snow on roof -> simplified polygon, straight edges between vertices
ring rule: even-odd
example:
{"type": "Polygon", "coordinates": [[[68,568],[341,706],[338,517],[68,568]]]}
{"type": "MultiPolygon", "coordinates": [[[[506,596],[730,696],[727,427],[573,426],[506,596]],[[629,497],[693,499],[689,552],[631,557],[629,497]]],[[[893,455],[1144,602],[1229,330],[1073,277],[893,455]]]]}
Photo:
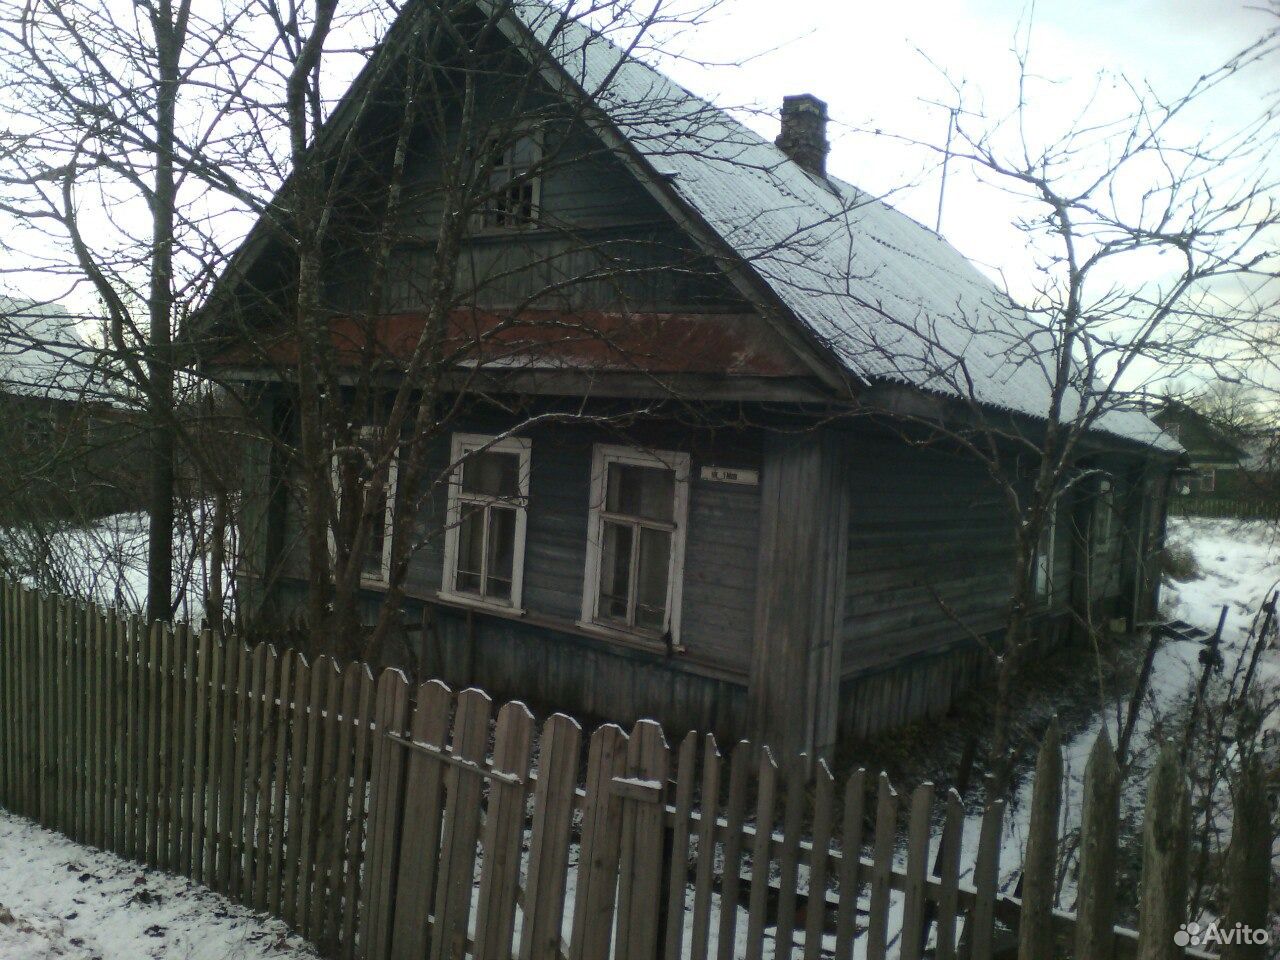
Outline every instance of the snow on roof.
{"type": "MultiPolygon", "coordinates": [[[[854,376],[867,380],[886,379],[1040,418],[1047,415],[1052,358],[1047,333],[944,239],[883,202],[837,180],[813,177],[760,135],[587,28],[536,0],[523,0],[514,7],[524,25],[658,175],[667,181],[694,214],[751,267],[816,340],[826,345],[854,376]]],[[[1143,413],[1121,410],[1104,412],[1095,425],[1110,434],[1171,450],[1177,449],[1143,413]]]]}
{"type": "Polygon", "coordinates": [[[103,399],[104,382],[96,363],[99,355],[83,339],[76,319],[61,304],[33,302],[0,296],[0,392],[64,400],[103,399]]]}

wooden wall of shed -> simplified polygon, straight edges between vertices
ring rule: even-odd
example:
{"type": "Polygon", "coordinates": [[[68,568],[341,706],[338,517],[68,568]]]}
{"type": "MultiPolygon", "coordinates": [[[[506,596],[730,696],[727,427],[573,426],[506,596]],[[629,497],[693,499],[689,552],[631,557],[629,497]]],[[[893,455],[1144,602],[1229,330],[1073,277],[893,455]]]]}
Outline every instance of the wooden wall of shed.
{"type": "MultiPolygon", "coordinates": [[[[851,437],[849,552],[847,563],[842,674],[847,677],[952,644],[970,633],[984,635],[1002,627],[1010,591],[1012,525],[1002,494],[974,459],[936,447],[912,447],[893,435],[863,432],[851,437]]],[[[1068,538],[1058,537],[1057,566],[1064,570],[1070,561],[1068,538]]]]}

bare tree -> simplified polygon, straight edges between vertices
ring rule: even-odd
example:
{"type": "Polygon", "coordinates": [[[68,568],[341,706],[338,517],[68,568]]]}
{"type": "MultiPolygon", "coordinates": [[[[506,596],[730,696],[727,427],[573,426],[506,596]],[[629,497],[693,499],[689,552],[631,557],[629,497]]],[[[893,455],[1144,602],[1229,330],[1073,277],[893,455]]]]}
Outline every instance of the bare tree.
{"type": "MultiPolygon", "coordinates": [[[[97,346],[118,378],[118,391],[138,396],[149,420],[147,454],[147,614],[156,619],[169,619],[175,608],[175,445],[181,438],[178,362],[172,343],[182,304],[191,302],[217,262],[214,224],[229,208],[216,194],[221,191],[242,202],[253,196],[232,175],[237,146],[227,123],[229,96],[223,82],[245,82],[253,67],[239,70],[234,45],[228,43],[244,13],[234,5],[165,0],[129,8],[109,3],[40,2],[7,4],[0,18],[0,95],[14,121],[0,138],[0,209],[21,239],[20,266],[82,300],[96,300],[107,319],[105,342],[97,346]]],[[[203,451],[189,444],[188,455],[199,458],[203,451]]]]}
{"type": "MultiPolygon", "coordinates": [[[[860,347],[877,353],[898,378],[931,384],[948,399],[932,407],[898,403],[892,417],[920,442],[947,444],[978,459],[1000,490],[1013,526],[1008,605],[1000,641],[991,652],[996,664],[993,755],[1001,768],[1011,747],[1013,687],[1035,636],[1033,626],[1050,586],[1054,521],[1084,496],[1099,501],[1112,482],[1098,460],[1099,440],[1159,442],[1134,411],[1136,398],[1182,377],[1230,367],[1241,359],[1232,346],[1235,332],[1258,325],[1265,312],[1251,292],[1275,280],[1280,264],[1271,236],[1280,224],[1280,174],[1274,163],[1280,120],[1264,107],[1256,117],[1229,131],[1205,133],[1191,115],[1233,80],[1275,63],[1277,35],[1273,32],[1169,99],[1125,78],[1098,78],[1120,90],[1120,99],[1093,94],[1068,126],[1047,134],[1035,96],[1037,81],[1024,49],[1018,54],[1017,99],[1009,113],[995,117],[970,101],[961,85],[953,85],[954,136],[945,149],[947,161],[1023,206],[1018,225],[1034,263],[1031,284],[957,304],[940,317],[922,314],[906,323],[878,302],[865,305],[882,316],[879,330],[860,347]],[[969,343],[1004,343],[998,356],[971,349],[969,343]],[[915,348],[902,350],[905,333],[915,348]]],[[[1159,544],[1161,518],[1148,512],[1137,519],[1138,574],[1159,544]]],[[[1142,479],[1156,503],[1167,476],[1142,479]]],[[[1096,634],[1087,608],[1075,607],[1071,615],[1096,634]]],[[[1092,535],[1088,521],[1076,534],[1086,541],[1092,535]]]]}

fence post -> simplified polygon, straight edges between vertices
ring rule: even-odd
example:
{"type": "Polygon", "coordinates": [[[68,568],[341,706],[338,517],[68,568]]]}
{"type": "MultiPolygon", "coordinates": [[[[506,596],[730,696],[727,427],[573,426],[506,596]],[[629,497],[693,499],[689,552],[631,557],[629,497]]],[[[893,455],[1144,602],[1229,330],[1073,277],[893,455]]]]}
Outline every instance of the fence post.
{"type": "Polygon", "coordinates": [[[1053,910],[1058,839],[1058,820],[1061,802],[1062,758],[1058,725],[1055,717],[1051,722],[1043,740],[1037,760],[1023,875],[1023,895],[1019,926],[1019,960],[1040,960],[1054,955],[1053,910]]]}
{"type": "Polygon", "coordinates": [[[1173,939],[1180,924],[1186,923],[1187,845],[1189,806],[1184,775],[1176,745],[1167,741],[1161,749],[1149,780],[1144,828],[1144,844],[1141,879],[1138,960],[1175,960],[1182,952],[1173,939]]]}
{"type": "MultiPolygon", "coordinates": [[[[1239,924],[1242,929],[1262,930],[1267,927],[1270,897],[1272,836],[1270,813],[1263,769],[1257,757],[1249,757],[1243,764],[1234,798],[1234,816],[1227,862],[1228,904],[1224,927],[1229,930],[1239,924]]],[[[1234,942],[1223,951],[1224,960],[1262,960],[1266,955],[1266,944],[1234,942]]]]}

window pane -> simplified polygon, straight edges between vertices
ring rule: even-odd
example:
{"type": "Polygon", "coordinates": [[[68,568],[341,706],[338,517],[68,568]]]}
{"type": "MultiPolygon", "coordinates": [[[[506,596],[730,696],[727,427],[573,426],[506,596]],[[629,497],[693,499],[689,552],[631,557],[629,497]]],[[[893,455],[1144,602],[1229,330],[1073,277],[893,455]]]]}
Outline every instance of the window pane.
{"type": "Polygon", "coordinates": [[[637,594],[635,618],[636,626],[658,629],[663,628],[667,599],[668,576],[670,559],[671,535],[669,531],[641,528],[640,535],[637,578],[637,594]]]}
{"type": "Polygon", "coordinates": [[[606,509],[610,512],[664,522],[671,522],[673,516],[675,479],[673,470],[637,466],[612,462],[609,467],[606,501],[606,509]]]}
{"type": "Polygon", "coordinates": [[[462,488],[466,492],[513,499],[519,496],[519,458],[517,454],[487,451],[468,454],[463,464],[462,488]]]}
{"type": "Polygon", "coordinates": [[[386,509],[387,501],[385,487],[381,494],[376,494],[372,491],[366,491],[365,502],[365,511],[368,518],[369,535],[366,541],[366,549],[362,565],[362,572],[365,576],[380,579],[383,575],[383,553],[388,531],[386,527],[386,509]]]}
{"type": "Polygon", "coordinates": [[[627,622],[633,530],[630,526],[619,525],[605,521],[604,525],[601,561],[598,613],[599,617],[627,622]]]}
{"type": "Polygon", "coordinates": [[[480,593],[483,555],[483,526],[485,513],[483,509],[477,509],[467,504],[463,504],[458,540],[457,574],[454,587],[458,592],[480,593]]]}
{"type": "Polygon", "coordinates": [[[488,512],[489,519],[487,581],[485,587],[485,596],[509,601],[511,597],[515,544],[516,510],[493,506],[488,512]]]}

